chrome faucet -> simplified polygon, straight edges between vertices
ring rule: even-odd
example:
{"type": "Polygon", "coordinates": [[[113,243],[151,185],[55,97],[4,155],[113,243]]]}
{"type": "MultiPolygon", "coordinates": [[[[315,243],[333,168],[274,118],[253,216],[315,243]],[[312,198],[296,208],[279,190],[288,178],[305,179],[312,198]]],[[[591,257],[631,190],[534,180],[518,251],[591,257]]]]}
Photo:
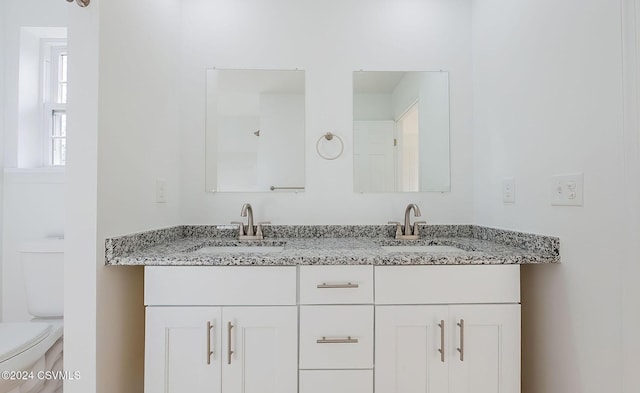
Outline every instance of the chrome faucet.
{"type": "Polygon", "coordinates": [[[395,238],[401,240],[415,240],[419,238],[419,224],[425,224],[425,221],[415,221],[412,228],[410,220],[410,214],[413,209],[415,217],[420,217],[421,213],[419,207],[415,204],[410,204],[405,208],[404,225],[403,227],[400,222],[394,221],[390,221],[389,224],[396,224],[396,229],[395,238]]]}
{"type": "Polygon", "coordinates": [[[241,216],[244,217],[248,217],[247,229],[246,234],[248,236],[254,236],[253,220],[253,212],[252,207],[249,203],[245,203],[242,207],[241,212],[241,216]]]}
{"type": "Polygon", "coordinates": [[[248,221],[246,226],[241,222],[231,222],[238,225],[238,240],[261,240],[264,238],[262,230],[262,225],[266,224],[270,224],[270,222],[260,222],[254,228],[254,222],[253,211],[252,207],[249,203],[245,203],[242,207],[241,212],[241,217],[248,217],[248,221]]]}

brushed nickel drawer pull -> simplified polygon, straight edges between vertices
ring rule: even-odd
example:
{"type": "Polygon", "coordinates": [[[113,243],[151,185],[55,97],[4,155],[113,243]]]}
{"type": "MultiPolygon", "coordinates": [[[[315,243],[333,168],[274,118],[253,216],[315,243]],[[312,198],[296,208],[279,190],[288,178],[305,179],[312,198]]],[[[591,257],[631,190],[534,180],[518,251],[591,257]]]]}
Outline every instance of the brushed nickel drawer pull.
{"type": "Polygon", "coordinates": [[[228,364],[231,365],[232,363],[232,354],[235,352],[231,349],[232,345],[232,330],[234,326],[231,322],[228,322],[228,364]]]}
{"type": "Polygon", "coordinates": [[[214,328],[214,324],[209,321],[207,321],[207,364],[210,365],[211,363],[211,358],[214,353],[212,350],[211,345],[212,347],[211,340],[211,333],[214,328]]]}
{"type": "Polygon", "coordinates": [[[359,288],[359,284],[355,283],[356,284],[349,282],[345,284],[330,284],[324,283],[316,285],[318,289],[334,289],[355,288],[359,288]]]}
{"type": "Polygon", "coordinates": [[[443,320],[442,319],[438,325],[441,329],[440,334],[440,349],[437,350],[441,353],[440,354],[441,362],[445,363],[445,321],[443,320]]]}
{"type": "Polygon", "coordinates": [[[464,361],[464,319],[461,319],[459,323],[456,325],[460,327],[460,347],[456,349],[460,354],[460,361],[464,361]]]}
{"type": "Polygon", "coordinates": [[[319,344],[345,344],[358,343],[358,339],[355,339],[350,336],[346,338],[327,338],[323,336],[321,339],[315,340],[319,344]]]}

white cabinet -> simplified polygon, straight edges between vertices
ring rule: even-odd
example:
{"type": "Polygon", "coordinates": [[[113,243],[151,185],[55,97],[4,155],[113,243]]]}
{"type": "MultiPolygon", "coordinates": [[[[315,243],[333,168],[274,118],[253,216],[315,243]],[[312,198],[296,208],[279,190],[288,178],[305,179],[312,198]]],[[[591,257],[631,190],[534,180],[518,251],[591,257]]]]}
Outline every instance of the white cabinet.
{"type": "Polygon", "coordinates": [[[146,306],[208,306],[212,305],[239,306],[254,306],[295,305],[297,293],[297,271],[295,266],[145,266],[144,300],[146,306]]]}
{"type": "Polygon", "coordinates": [[[278,306],[274,307],[147,307],[145,387],[145,393],[217,392],[232,393],[297,393],[297,310],[295,306],[278,306]]]}
{"type": "Polygon", "coordinates": [[[293,306],[279,307],[223,307],[222,316],[223,323],[222,328],[222,393],[297,393],[298,332],[297,325],[297,308],[293,306]]]}
{"type": "Polygon", "coordinates": [[[300,373],[300,393],[373,393],[373,370],[302,370],[300,373]]]}
{"type": "Polygon", "coordinates": [[[407,393],[448,392],[448,363],[441,361],[440,349],[444,349],[446,357],[448,348],[447,343],[442,341],[442,331],[439,325],[442,320],[448,321],[448,306],[377,306],[376,310],[375,371],[375,392],[400,393],[407,393]]]}
{"type": "Polygon", "coordinates": [[[299,281],[300,305],[354,304],[373,304],[373,266],[353,265],[319,266],[309,265],[300,267],[299,281]]]}
{"type": "Polygon", "coordinates": [[[521,362],[521,343],[520,304],[497,304],[495,305],[470,305],[450,306],[449,311],[450,326],[456,331],[451,334],[451,348],[456,348],[455,353],[451,352],[449,375],[451,393],[500,393],[504,392],[515,393],[520,392],[521,362]],[[456,349],[462,347],[462,353],[456,349]]]}
{"type": "Polygon", "coordinates": [[[301,306],[300,311],[300,369],[373,369],[374,337],[374,305],[356,305],[350,306],[340,305],[334,306],[301,306]]]}
{"type": "Polygon", "coordinates": [[[168,393],[201,392],[219,393],[221,388],[221,341],[220,330],[222,311],[221,307],[148,307],[146,313],[145,362],[145,393],[168,393]],[[209,356],[208,347],[213,354],[209,356]],[[213,327],[209,330],[209,323],[213,327]]]}
{"type": "Polygon", "coordinates": [[[146,341],[145,358],[145,393],[326,393],[394,393],[520,393],[520,307],[519,266],[466,266],[375,266],[199,267],[145,267],[146,341]]]}
{"type": "Polygon", "coordinates": [[[338,266],[301,266],[299,279],[300,307],[300,382],[299,393],[373,393],[374,341],[374,287],[373,266],[358,266],[340,265],[338,266]]]}
{"type": "Polygon", "coordinates": [[[222,393],[298,393],[298,312],[296,304],[296,267],[276,268],[270,270],[232,267],[216,268],[154,268],[145,269],[146,334],[145,351],[145,393],[176,393],[193,392],[222,393]],[[229,293],[239,292],[239,288],[251,288],[253,284],[262,291],[239,294],[239,298],[248,304],[244,306],[238,304],[238,298],[229,297],[229,293]],[[215,286],[207,287],[202,277],[214,277],[215,286]],[[171,285],[171,277],[183,283],[171,285]],[[264,272],[268,282],[258,276],[264,272]]]}
{"type": "Polygon", "coordinates": [[[520,303],[520,270],[518,265],[416,265],[412,266],[375,266],[375,304],[454,304],[509,303],[520,303]]]}
{"type": "Polygon", "coordinates": [[[429,392],[470,393],[520,393],[520,315],[518,266],[499,266],[488,269],[484,266],[399,266],[376,268],[376,290],[375,391],[389,393],[425,393],[429,392]],[[446,299],[452,299],[451,303],[462,302],[469,304],[447,304],[446,299]],[[431,298],[435,304],[420,305],[416,303],[428,303],[431,298]],[[474,279],[474,272],[478,272],[479,281],[474,279]]]}
{"type": "Polygon", "coordinates": [[[376,306],[376,362],[375,385],[376,391],[404,393],[450,392],[455,393],[511,393],[520,392],[520,305],[468,305],[462,306],[418,305],[414,306],[376,306]]]}

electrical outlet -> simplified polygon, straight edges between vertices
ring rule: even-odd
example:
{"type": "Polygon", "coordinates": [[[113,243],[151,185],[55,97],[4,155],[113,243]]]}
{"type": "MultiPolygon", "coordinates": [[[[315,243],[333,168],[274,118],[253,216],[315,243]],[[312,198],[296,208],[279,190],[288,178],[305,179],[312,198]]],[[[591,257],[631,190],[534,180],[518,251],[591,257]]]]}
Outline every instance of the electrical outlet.
{"type": "Polygon", "coordinates": [[[502,183],[502,198],[504,203],[515,203],[515,179],[513,178],[505,178],[502,183]]]}
{"type": "Polygon", "coordinates": [[[574,173],[576,174],[558,175],[552,176],[551,189],[551,204],[555,206],[583,206],[583,173],[574,173]]]}
{"type": "Polygon", "coordinates": [[[156,181],[156,203],[166,203],[167,201],[167,183],[165,179],[157,178],[156,181]]]}

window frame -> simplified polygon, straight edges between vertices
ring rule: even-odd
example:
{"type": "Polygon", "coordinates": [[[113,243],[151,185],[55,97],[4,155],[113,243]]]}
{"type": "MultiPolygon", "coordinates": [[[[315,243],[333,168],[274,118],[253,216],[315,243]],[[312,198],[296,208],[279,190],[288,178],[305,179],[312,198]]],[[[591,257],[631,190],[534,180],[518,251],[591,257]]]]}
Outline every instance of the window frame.
{"type": "Polygon", "coordinates": [[[64,167],[66,163],[66,153],[62,163],[54,163],[54,140],[64,140],[63,144],[66,145],[66,126],[64,136],[54,136],[54,120],[56,113],[62,112],[66,114],[67,102],[59,102],[58,98],[60,93],[59,87],[61,82],[68,86],[68,79],[60,82],[60,65],[59,56],[66,55],[68,60],[67,40],[61,39],[43,39],[41,52],[42,60],[42,86],[43,118],[43,139],[44,143],[43,150],[43,159],[47,166],[52,167],[64,167]]]}

